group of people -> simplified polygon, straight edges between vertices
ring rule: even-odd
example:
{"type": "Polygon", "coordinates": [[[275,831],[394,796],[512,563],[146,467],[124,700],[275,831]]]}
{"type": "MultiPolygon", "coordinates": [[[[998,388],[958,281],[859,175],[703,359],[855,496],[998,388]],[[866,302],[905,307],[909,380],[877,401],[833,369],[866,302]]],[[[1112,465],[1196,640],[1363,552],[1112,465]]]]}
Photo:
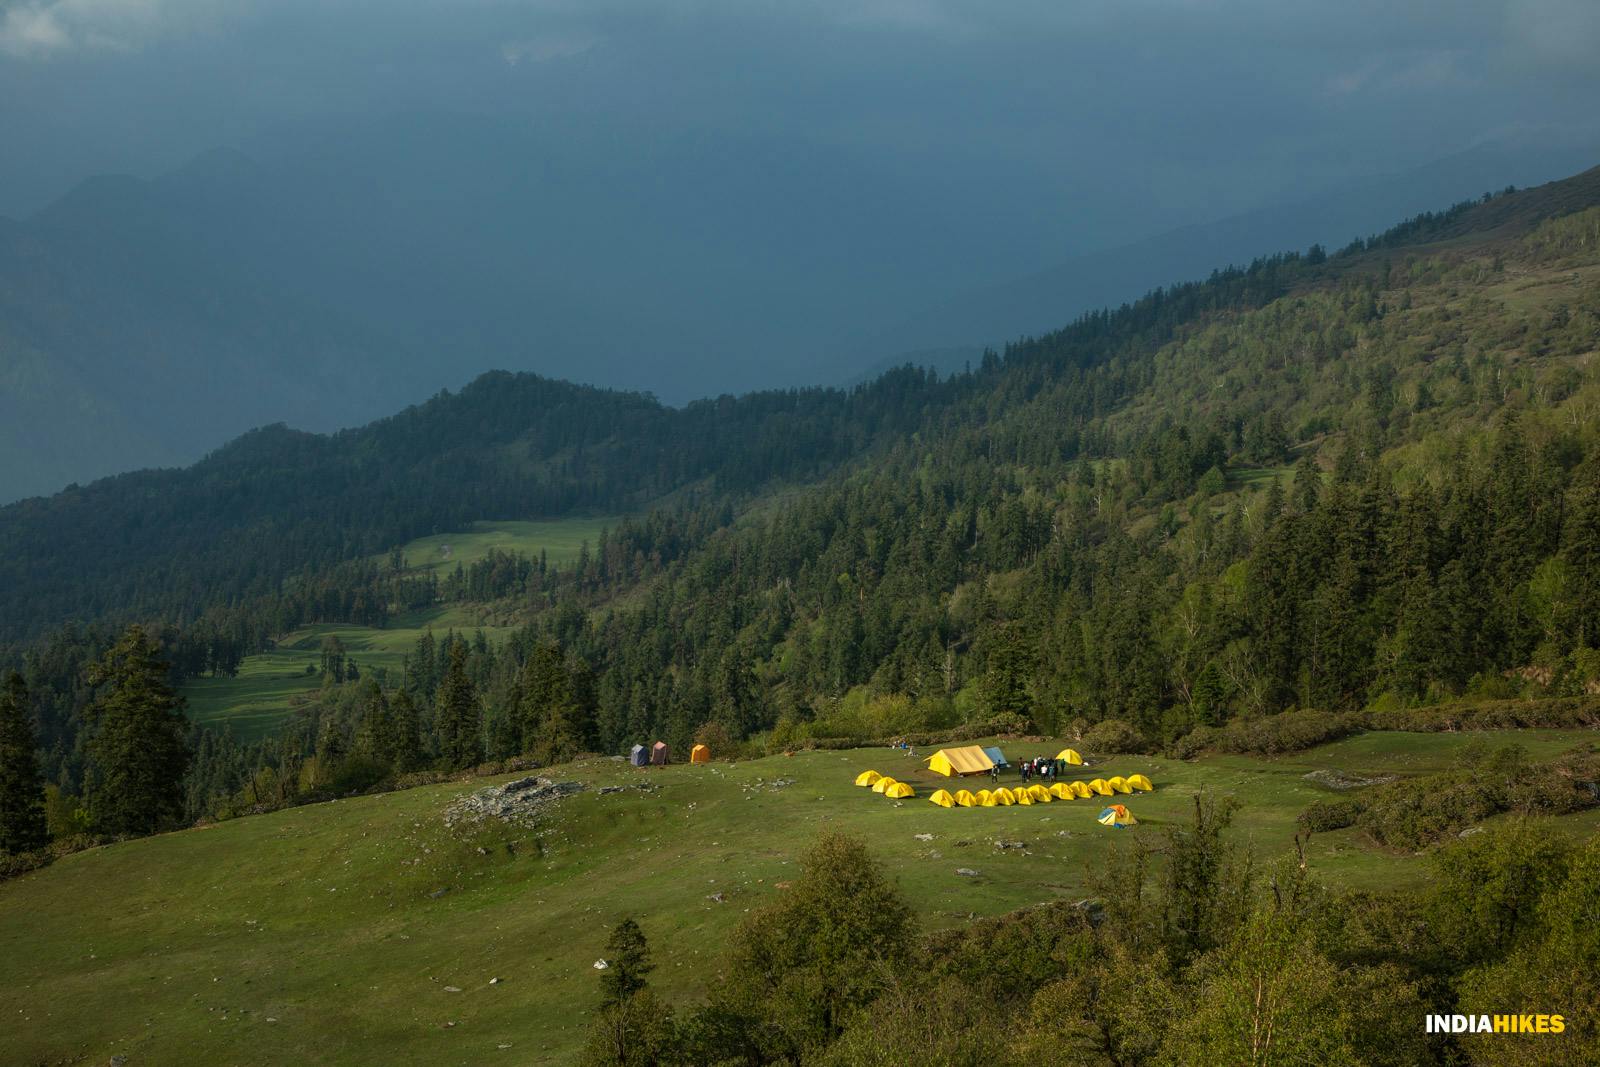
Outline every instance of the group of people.
{"type": "Polygon", "coordinates": [[[1024,761],[1018,767],[1024,783],[1036,778],[1048,781],[1058,780],[1066,771],[1067,764],[1063,759],[1042,756],[1024,761]]]}
{"type": "MultiPolygon", "coordinates": [[[[1017,767],[1024,783],[1037,779],[1052,781],[1059,779],[1066,773],[1067,763],[1061,759],[1042,756],[1022,761],[1017,767]]],[[[998,782],[999,766],[992,766],[989,773],[992,781],[998,782]]]]}

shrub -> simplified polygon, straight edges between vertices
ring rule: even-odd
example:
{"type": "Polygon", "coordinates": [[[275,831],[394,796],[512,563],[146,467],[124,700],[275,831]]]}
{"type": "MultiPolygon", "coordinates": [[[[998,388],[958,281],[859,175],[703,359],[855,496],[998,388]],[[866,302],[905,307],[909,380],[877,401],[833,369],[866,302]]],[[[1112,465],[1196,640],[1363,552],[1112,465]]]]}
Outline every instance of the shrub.
{"type": "Polygon", "coordinates": [[[1506,809],[1503,783],[1469,770],[1458,770],[1374,787],[1357,822],[1377,844],[1390,848],[1416,851],[1455,835],[1460,831],[1506,809]]]}
{"type": "Polygon", "coordinates": [[[1355,825],[1365,806],[1361,801],[1350,798],[1339,798],[1314,802],[1299,815],[1297,821],[1301,828],[1312,833],[1327,832],[1355,825]]]}
{"type": "Polygon", "coordinates": [[[1585,696],[1530,700],[1497,700],[1474,703],[1458,703],[1401,710],[1363,713],[1359,716],[1368,728],[1379,730],[1402,730],[1424,732],[1528,728],[1600,728],[1600,697],[1585,696]]]}
{"type": "Polygon", "coordinates": [[[1131,725],[1121,720],[1107,719],[1093,725],[1083,735],[1082,746],[1094,753],[1140,753],[1146,751],[1148,746],[1143,736],[1131,725]]]}
{"type": "Polygon", "coordinates": [[[1363,721],[1357,713],[1334,713],[1307,710],[1285,712],[1277,715],[1231,722],[1220,728],[1201,727],[1169,746],[1168,751],[1178,758],[1189,759],[1208,751],[1244,755],[1279,755],[1303,750],[1357,733],[1363,728],[1363,721]]]}

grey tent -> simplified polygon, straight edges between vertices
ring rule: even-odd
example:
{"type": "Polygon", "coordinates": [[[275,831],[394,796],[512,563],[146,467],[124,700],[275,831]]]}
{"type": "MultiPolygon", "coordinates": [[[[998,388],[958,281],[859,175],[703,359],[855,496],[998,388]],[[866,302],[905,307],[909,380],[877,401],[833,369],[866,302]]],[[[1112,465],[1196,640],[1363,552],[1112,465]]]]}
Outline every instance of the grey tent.
{"type": "Polygon", "coordinates": [[[658,766],[668,764],[669,747],[665,742],[659,741],[654,744],[650,754],[650,764],[658,766]]]}
{"type": "Polygon", "coordinates": [[[650,754],[648,749],[642,745],[636,745],[631,748],[629,759],[632,765],[641,767],[649,764],[650,760],[650,754]]]}
{"type": "Polygon", "coordinates": [[[986,747],[982,749],[996,767],[1010,767],[1009,763],[999,747],[986,747]]]}

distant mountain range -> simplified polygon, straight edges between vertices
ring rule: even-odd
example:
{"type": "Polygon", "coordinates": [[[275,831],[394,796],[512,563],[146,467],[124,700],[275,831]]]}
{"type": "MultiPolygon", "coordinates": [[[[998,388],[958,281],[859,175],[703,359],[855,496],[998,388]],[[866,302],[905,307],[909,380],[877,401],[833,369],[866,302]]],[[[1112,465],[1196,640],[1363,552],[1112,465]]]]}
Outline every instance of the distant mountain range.
{"type": "Polygon", "coordinates": [[[737,209],[703,205],[710,222],[648,205],[589,228],[541,204],[574,178],[555,167],[531,174],[523,161],[470,196],[460,174],[435,175],[408,164],[392,183],[337,156],[317,164],[263,165],[232,152],[216,151],[156,180],[93,178],[24,222],[0,219],[0,503],[119,471],[187,463],[248,428],[279,422],[319,431],[360,424],[493,368],[529,370],[579,381],[653,389],[672,402],[767,384],[864,381],[889,366],[911,361],[951,372],[981,357],[983,347],[1055,327],[1084,309],[1131,300],[1150,288],[1280,248],[1343,242],[1400,216],[1511,183],[1526,185],[1579,169],[1593,157],[1588,146],[1492,145],[1408,174],[1070,259],[1057,268],[915,310],[914,302],[887,300],[875,315],[814,313],[802,267],[745,269],[728,235],[738,229],[737,209]],[[660,280],[632,260],[641,230],[709,264],[706,275],[736,279],[716,293],[692,277],[660,280]],[[791,321],[765,320],[752,292],[792,289],[791,321]]]}

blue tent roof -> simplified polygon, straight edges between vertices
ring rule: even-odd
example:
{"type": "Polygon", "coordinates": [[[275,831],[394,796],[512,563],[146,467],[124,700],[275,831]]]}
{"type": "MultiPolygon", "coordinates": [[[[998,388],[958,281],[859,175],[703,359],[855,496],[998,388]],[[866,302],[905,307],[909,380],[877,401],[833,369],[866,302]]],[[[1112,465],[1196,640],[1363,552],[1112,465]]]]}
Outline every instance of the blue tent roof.
{"type": "Polygon", "coordinates": [[[1011,766],[999,747],[990,747],[986,746],[982,749],[992,762],[997,766],[1011,766]]]}

